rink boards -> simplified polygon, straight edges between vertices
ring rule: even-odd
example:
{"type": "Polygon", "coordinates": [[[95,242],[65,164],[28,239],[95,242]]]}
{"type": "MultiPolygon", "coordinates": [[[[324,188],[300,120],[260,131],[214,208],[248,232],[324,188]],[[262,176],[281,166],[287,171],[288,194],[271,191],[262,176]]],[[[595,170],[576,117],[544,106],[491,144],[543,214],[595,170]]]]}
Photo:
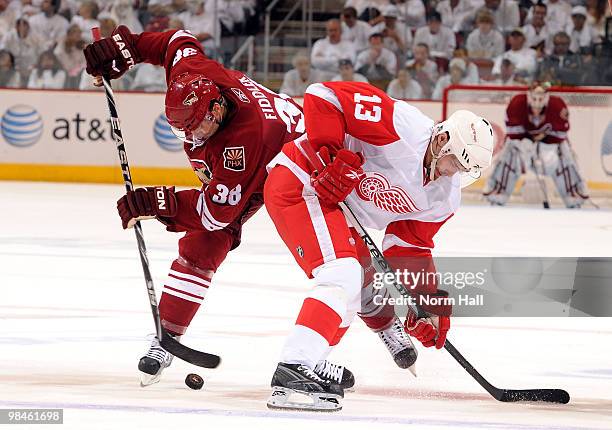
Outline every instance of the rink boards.
{"type": "MultiPolygon", "coordinates": [[[[1,89],[0,97],[0,179],[46,181],[117,183],[122,181],[114,143],[110,131],[105,96],[99,91],[77,91],[21,90],[1,89]]],[[[123,134],[134,181],[139,184],[160,184],[194,185],[199,182],[188,166],[182,143],[172,135],[163,111],[164,94],[117,92],[116,97],[123,134]]],[[[569,138],[591,189],[612,190],[612,177],[606,174],[602,166],[606,163],[612,164],[612,126],[608,109],[577,107],[570,107],[571,129],[569,138]],[[608,145],[610,153],[602,154],[608,145]]],[[[503,138],[505,105],[498,103],[479,103],[478,105],[461,107],[481,111],[493,123],[498,142],[503,138]]],[[[431,101],[415,101],[411,102],[431,118],[442,119],[442,103],[431,101]]]]}

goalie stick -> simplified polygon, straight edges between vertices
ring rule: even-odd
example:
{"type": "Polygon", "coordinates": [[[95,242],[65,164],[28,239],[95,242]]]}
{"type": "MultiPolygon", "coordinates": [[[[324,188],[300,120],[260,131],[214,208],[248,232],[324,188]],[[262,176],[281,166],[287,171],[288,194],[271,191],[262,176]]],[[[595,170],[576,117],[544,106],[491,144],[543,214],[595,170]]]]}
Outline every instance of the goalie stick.
{"type": "MultiPolygon", "coordinates": [[[[502,402],[517,402],[521,401],[557,403],[566,404],[570,399],[569,393],[561,389],[530,389],[520,390],[497,388],[487,381],[461,353],[453,345],[447,338],[444,346],[448,353],[495,399],[502,402]]],[[[394,275],[390,266],[383,255],[365,229],[356,217],[350,207],[346,202],[339,202],[339,207],[358,233],[366,245],[372,257],[374,267],[379,272],[394,275]]],[[[307,141],[301,147],[316,170],[321,171],[324,165],[307,141]]],[[[405,287],[394,280],[392,285],[404,298],[409,299],[411,296],[405,287]]],[[[408,305],[419,318],[427,315],[419,306],[408,300],[408,305]]]]}
{"type": "MultiPolygon", "coordinates": [[[[208,368],[215,368],[219,365],[221,360],[219,356],[192,349],[178,342],[165,330],[161,324],[156,296],[145,245],[142,229],[139,221],[137,221],[134,228],[149,300],[156,329],[156,335],[162,347],[167,351],[177,357],[196,366],[208,368]]],[[[111,125],[112,136],[116,144],[126,191],[132,191],[134,187],[132,182],[130,170],[115,102],[113,90],[107,77],[102,77],[102,82],[105,89],[111,125]]],[[[100,28],[92,28],[92,33],[94,40],[100,40],[100,28]]]]}

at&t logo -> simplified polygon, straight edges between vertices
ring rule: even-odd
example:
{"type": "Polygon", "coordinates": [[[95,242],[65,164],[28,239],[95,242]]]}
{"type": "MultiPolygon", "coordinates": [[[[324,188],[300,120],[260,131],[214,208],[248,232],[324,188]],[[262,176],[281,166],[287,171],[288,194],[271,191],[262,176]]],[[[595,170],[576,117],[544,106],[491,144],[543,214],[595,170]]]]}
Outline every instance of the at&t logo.
{"type": "Polygon", "coordinates": [[[43,130],[43,122],[40,114],[32,107],[25,105],[14,105],[5,111],[0,121],[0,131],[5,141],[11,145],[18,147],[27,147],[35,144],[41,137],[43,130]]]}

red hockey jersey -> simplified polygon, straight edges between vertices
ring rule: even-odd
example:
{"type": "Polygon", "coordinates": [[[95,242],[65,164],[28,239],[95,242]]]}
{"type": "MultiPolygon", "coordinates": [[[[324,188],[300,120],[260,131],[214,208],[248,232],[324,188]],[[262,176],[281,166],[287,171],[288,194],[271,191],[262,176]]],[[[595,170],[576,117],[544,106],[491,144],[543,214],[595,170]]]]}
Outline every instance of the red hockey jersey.
{"type": "Polygon", "coordinates": [[[541,141],[545,143],[557,144],[566,140],[569,127],[569,116],[567,107],[564,101],[559,97],[551,95],[548,104],[540,116],[536,117],[532,114],[527,102],[527,94],[519,94],[512,98],[506,110],[506,130],[508,138],[519,140],[525,138],[533,139],[534,137],[543,133],[545,137],[541,141]]]}
{"type": "Polygon", "coordinates": [[[206,229],[210,231],[222,229],[241,216],[245,209],[252,211],[254,203],[248,204],[253,198],[258,202],[255,209],[261,206],[264,182],[267,175],[265,166],[281,149],[284,143],[291,141],[303,134],[305,129],[301,108],[286,96],[279,95],[260,85],[242,73],[224,68],[221,64],[206,57],[198,40],[186,30],[158,33],[143,33],[138,35],[137,46],[144,62],[165,66],[167,83],[177,76],[186,72],[202,74],[217,85],[230,106],[229,115],[223,122],[217,132],[202,146],[186,144],[184,148],[194,170],[204,185],[201,191],[193,190],[177,192],[179,207],[178,216],[168,220],[173,230],[206,229]]]}

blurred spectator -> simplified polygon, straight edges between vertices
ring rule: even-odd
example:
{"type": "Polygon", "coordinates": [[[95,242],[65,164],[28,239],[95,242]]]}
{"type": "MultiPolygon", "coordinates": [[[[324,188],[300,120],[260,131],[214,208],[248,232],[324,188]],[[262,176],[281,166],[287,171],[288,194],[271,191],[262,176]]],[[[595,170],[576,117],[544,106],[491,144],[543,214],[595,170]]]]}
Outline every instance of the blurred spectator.
{"type": "Polygon", "coordinates": [[[356,9],[358,17],[358,19],[365,21],[372,25],[376,24],[382,20],[381,12],[383,7],[390,4],[390,0],[347,0],[344,5],[344,7],[352,7],[356,9]]]}
{"type": "Polygon", "coordinates": [[[136,2],[132,0],[113,0],[109,9],[110,16],[113,20],[126,26],[130,29],[132,33],[140,33],[144,30],[142,25],[138,18],[137,10],[135,7],[136,2]]]}
{"type": "Polygon", "coordinates": [[[255,13],[255,0],[206,0],[205,10],[215,16],[215,6],[217,9],[217,14],[219,21],[219,25],[221,28],[221,35],[239,35],[246,32],[247,24],[251,19],[255,13]]]}
{"type": "Polygon", "coordinates": [[[477,28],[471,32],[467,38],[466,47],[470,58],[478,58],[491,59],[503,53],[505,45],[504,38],[500,32],[494,28],[494,16],[488,10],[481,10],[478,15],[476,20],[477,24],[477,28]]]}
{"type": "MultiPolygon", "coordinates": [[[[550,32],[553,36],[560,31],[563,31],[566,27],[570,20],[571,10],[571,5],[565,0],[547,0],[546,4],[547,8],[546,19],[546,24],[550,32]]],[[[535,5],[531,9],[527,20],[531,20],[534,11],[535,5]]]]}
{"type": "Polygon", "coordinates": [[[209,57],[214,58],[218,48],[216,45],[217,40],[220,40],[221,34],[221,27],[218,23],[215,27],[214,7],[210,1],[196,0],[191,5],[191,9],[180,14],[178,16],[183,22],[185,27],[198,39],[209,57]],[[217,35],[214,34],[216,29],[217,35]]]}
{"type": "Polygon", "coordinates": [[[531,22],[522,28],[526,38],[526,45],[531,48],[535,49],[540,54],[552,52],[552,38],[554,34],[549,28],[546,22],[547,10],[547,6],[543,3],[539,2],[532,7],[532,17],[531,22]]]}
{"type": "Polygon", "coordinates": [[[595,29],[590,25],[586,23],[587,11],[584,6],[576,6],[572,8],[571,18],[572,23],[568,24],[566,31],[570,36],[571,38],[570,50],[575,53],[586,54],[591,53],[593,44],[599,42],[599,37],[595,29]]]}
{"type": "Polygon", "coordinates": [[[413,50],[414,58],[406,63],[406,68],[411,72],[412,76],[420,85],[423,91],[423,96],[426,98],[430,96],[433,87],[439,76],[437,69],[437,65],[430,57],[429,49],[427,45],[422,43],[416,45],[413,50]]]}
{"type": "Polygon", "coordinates": [[[41,12],[31,17],[29,21],[33,33],[35,33],[44,41],[44,45],[43,49],[52,49],[56,43],[64,37],[67,31],[69,24],[65,17],[57,14],[60,4],[60,0],[42,0],[41,7],[41,12]]]}
{"type": "Polygon", "coordinates": [[[452,56],[456,46],[456,39],[455,35],[451,29],[442,25],[440,13],[432,12],[427,16],[427,25],[422,27],[416,31],[413,44],[415,47],[419,42],[428,45],[432,57],[440,57],[450,59],[452,56]]]}
{"type": "Polygon", "coordinates": [[[136,71],[134,79],[130,86],[130,90],[150,92],[165,92],[167,88],[165,77],[165,69],[148,63],[141,63],[136,67],[136,71]]]}
{"type": "Polygon", "coordinates": [[[15,63],[13,55],[9,51],[5,50],[0,50],[0,87],[7,88],[19,88],[21,85],[21,79],[20,75],[15,68],[15,63]]]}
{"type": "Polygon", "coordinates": [[[462,30],[461,26],[467,17],[472,14],[473,10],[472,3],[468,0],[441,0],[436,7],[436,11],[440,14],[442,23],[445,26],[449,28],[454,32],[458,32],[462,30]]]}
{"type": "Polygon", "coordinates": [[[583,72],[582,67],[583,67],[582,60],[580,56],[570,51],[569,47],[571,42],[570,36],[564,32],[558,32],[553,39],[553,50],[552,54],[544,58],[538,66],[536,75],[539,80],[555,82],[555,84],[576,85],[581,84],[583,72]]]}
{"type": "Polygon", "coordinates": [[[339,67],[340,73],[334,76],[331,80],[334,81],[345,81],[364,82],[368,83],[368,79],[360,73],[354,73],[354,67],[351,61],[347,59],[343,59],[339,61],[339,67]]]}
{"type": "Polygon", "coordinates": [[[410,29],[415,30],[426,24],[425,18],[426,14],[425,6],[422,0],[396,0],[395,3],[398,9],[400,18],[410,29]]]}
{"type": "Polygon", "coordinates": [[[520,29],[515,29],[510,34],[509,41],[510,49],[497,57],[492,71],[493,75],[500,74],[501,72],[501,61],[505,58],[510,59],[516,68],[516,72],[518,76],[531,78],[535,72],[536,68],[536,51],[526,46],[524,32],[520,29]]]}
{"type": "Polygon", "coordinates": [[[67,73],[65,88],[78,88],[81,73],[85,67],[85,60],[82,51],[86,43],[82,39],[82,32],[80,28],[77,24],[72,24],[68,29],[67,35],[57,45],[54,52],[62,67],[67,73]]]}
{"type": "Polygon", "coordinates": [[[168,29],[171,30],[184,30],[185,26],[182,20],[176,17],[171,17],[168,23],[168,29]]]}
{"type": "Polygon", "coordinates": [[[526,83],[525,80],[518,77],[515,72],[515,67],[511,60],[506,58],[501,61],[500,70],[500,74],[494,79],[489,82],[491,84],[509,86],[518,85],[522,85],[526,83]]]}
{"type": "Polygon", "coordinates": [[[408,70],[402,67],[397,74],[397,78],[392,80],[387,87],[386,93],[391,97],[397,99],[423,99],[423,92],[421,87],[416,81],[412,79],[412,76],[408,70]]]}
{"type": "Polygon", "coordinates": [[[57,58],[52,51],[45,51],[40,56],[36,67],[30,74],[27,87],[33,89],[63,89],[66,78],[66,73],[63,69],[57,58]]]}
{"type": "Polygon", "coordinates": [[[587,10],[587,24],[591,25],[595,30],[600,37],[605,37],[605,25],[606,17],[609,17],[611,13],[610,9],[606,0],[586,0],[585,6],[587,10]]]}
{"type": "Polygon", "coordinates": [[[16,19],[15,28],[5,35],[0,43],[0,49],[6,49],[13,55],[15,62],[15,67],[23,80],[27,79],[39,56],[43,49],[43,42],[38,36],[30,31],[30,26],[28,20],[24,18],[16,19]]]}
{"type": "Polygon", "coordinates": [[[341,39],[341,22],[337,19],[329,19],[326,24],[326,38],[317,40],[312,47],[311,56],[311,63],[313,67],[325,73],[326,75],[325,79],[329,79],[339,72],[338,63],[340,59],[347,58],[354,62],[356,54],[355,48],[352,42],[341,39]]]}
{"type": "Polygon", "coordinates": [[[366,22],[357,19],[357,10],[353,7],[347,7],[343,9],[341,16],[342,24],[342,39],[348,40],[354,44],[357,54],[368,47],[368,36],[371,31],[371,26],[366,22]]]}
{"type": "Polygon", "coordinates": [[[9,8],[9,0],[0,0],[0,39],[7,33],[14,28],[14,23],[16,19],[16,14],[14,8],[9,8]]]}
{"type": "Polygon", "coordinates": [[[377,80],[389,80],[394,77],[397,69],[397,59],[394,53],[388,49],[384,47],[383,41],[383,37],[381,33],[372,33],[369,37],[369,48],[359,54],[355,64],[355,69],[370,81],[377,80]]]}
{"type": "Polygon", "coordinates": [[[441,100],[445,88],[453,84],[466,84],[465,78],[466,76],[466,64],[464,60],[460,58],[453,58],[449,64],[449,73],[439,78],[436,83],[435,88],[432,95],[432,99],[437,100],[441,100]]]}
{"type": "Polygon", "coordinates": [[[310,60],[307,52],[298,52],[293,58],[292,63],[294,68],[285,73],[281,87],[279,91],[292,97],[299,97],[303,96],[306,89],[309,85],[322,81],[322,77],[320,76],[320,72],[311,68],[310,60]]]}
{"type": "Polygon", "coordinates": [[[482,11],[489,11],[493,15],[496,29],[503,33],[507,33],[520,25],[520,17],[518,3],[513,0],[484,0],[484,6],[476,10],[475,13],[467,17],[467,22],[464,20],[462,27],[462,31],[471,27],[470,21],[473,22],[482,11]]]}
{"type": "Polygon", "coordinates": [[[97,18],[99,13],[99,9],[98,4],[94,1],[83,1],[79,8],[78,14],[73,16],[71,23],[78,25],[82,32],[83,41],[90,43],[94,40],[91,33],[91,28],[95,27],[99,27],[100,24],[97,18]]]}
{"type": "Polygon", "coordinates": [[[459,48],[454,50],[453,54],[453,58],[460,58],[464,60],[466,64],[466,75],[464,79],[467,84],[478,84],[480,81],[478,66],[469,59],[467,50],[464,48],[459,48]]]}
{"type": "Polygon", "coordinates": [[[398,21],[399,12],[396,6],[392,5],[388,5],[383,9],[382,13],[384,21],[371,28],[371,33],[381,33],[383,36],[383,42],[384,46],[395,54],[398,60],[403,63],[406,58],[406,52],[412,41],[412,35],[410,29],[404,24],[398,21]]]}

